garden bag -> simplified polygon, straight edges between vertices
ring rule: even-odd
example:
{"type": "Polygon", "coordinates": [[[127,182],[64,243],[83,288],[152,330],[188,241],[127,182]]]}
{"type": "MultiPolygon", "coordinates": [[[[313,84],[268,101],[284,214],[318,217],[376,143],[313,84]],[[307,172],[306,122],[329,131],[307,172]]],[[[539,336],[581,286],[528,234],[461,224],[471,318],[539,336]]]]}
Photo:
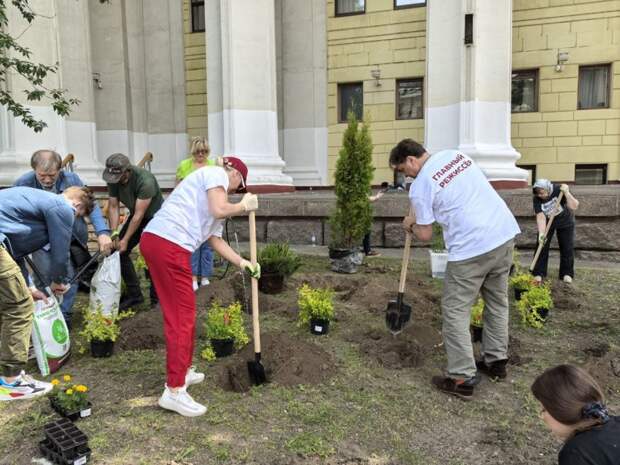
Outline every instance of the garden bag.
{"type": "Polygon", "coordinates": [[[35,301],[35,305],[33,323],[32,340],[37,361],[38,366],[42,376],[46,376],[57,371],[68,360],[70,353],[70,345],[69,332],[56,297],[52,296],[44,300],[39,300],[35,301]]]}
{"type": "Polygon", "coordinates": [[[117,316],[121,292],[121,279],[120,256],[119,251],[114,253],[105,258],[93,277],[90,286],[90,310],[94,312],[99,306],[103,315],[113,316],[117,316]]]}

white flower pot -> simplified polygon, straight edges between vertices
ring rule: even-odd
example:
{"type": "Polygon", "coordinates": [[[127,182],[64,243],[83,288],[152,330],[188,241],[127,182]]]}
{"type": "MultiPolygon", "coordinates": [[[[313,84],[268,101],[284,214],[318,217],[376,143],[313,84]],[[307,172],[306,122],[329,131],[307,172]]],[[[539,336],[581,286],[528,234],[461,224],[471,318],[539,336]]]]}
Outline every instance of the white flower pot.
{"type": "Polygon", "coordinates": [[[433,278],[443,279],[445,275],[446,270],[448,261],[448,253],[444,251],[445,252],[436,252],[429,250],[430,257],[431,263],[431,272],[433,278]]]}

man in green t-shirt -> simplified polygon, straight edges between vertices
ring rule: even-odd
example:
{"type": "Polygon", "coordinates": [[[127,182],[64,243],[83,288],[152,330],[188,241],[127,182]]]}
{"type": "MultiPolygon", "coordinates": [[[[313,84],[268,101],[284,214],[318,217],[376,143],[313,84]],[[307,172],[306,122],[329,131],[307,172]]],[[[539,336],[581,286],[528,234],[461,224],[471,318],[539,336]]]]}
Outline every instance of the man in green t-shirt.
{"type": "MultiPolygon", "coordinates": [[[[125,155],[118,153],[108,156],[102,178],[107,182],[109,195],[108,216],[111,229],[115,231],[112,236],[120,253],[121,263],[121,274],[126,286],[126,293],[121,299],[119,310],[124,310],[134,305],[138,305],[144,301],[140,288],[139,280],[130,257],[130,253],[139,242],[141,234],[144,228],[163,204],[163,197],[156,179],[148,170],[132,165],[125,155]],[[116,232],[119,224],[119,201],[127,207],[130,213],[128,218],[124,223],[120,232],[116,232]]],[[[158,301],[154,288],[151,281],[150,296],[152,306],[156,305],[158,301]]]]}

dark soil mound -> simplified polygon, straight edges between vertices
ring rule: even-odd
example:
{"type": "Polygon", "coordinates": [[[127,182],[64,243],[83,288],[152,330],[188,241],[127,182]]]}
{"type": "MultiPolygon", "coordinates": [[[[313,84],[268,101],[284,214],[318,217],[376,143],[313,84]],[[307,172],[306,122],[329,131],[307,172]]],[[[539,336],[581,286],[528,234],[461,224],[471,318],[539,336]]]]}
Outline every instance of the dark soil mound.
{"type": "Polygon", "coordinates": [[[154,349],[159,348],[165,345],[165,341],[163,331],[163,316],[158,306],[148,311],[141,312],[130,318],[120,322],[121,328],[121,333],[116,343],[116,347],[122,350],[137,350],[154,349]]]}
{"type": "Polygon", "coordinates": [[[508,364],[518,366],[524,365],[533,359],[530,357],[524,357],[522,354],[522,345],[521,341],[517,338],[509,335],[508,358],[508,364]]]}
{"type": "MultiPolygon", "coordinates": [[[[319,384],[335,373],[336,367],[332,357],[319,346],[288,335],[283,333],[267,333],[261,336],[262,361],[266,372],[268,381],[279,385],[288,386],[303,384],[319,384]]],[[[253,344],[249,344],[238,353],[231,357],[219,369],[217,380],[218,385],[227,391],[248,392],[253,385],[248,375],[247,361],[254,360],[254,349],[253,344]]]]}
{"type": "Polygon", "coordinates": [[[585,367],[592,375],[606,392],[610,394],[620,391],[620,350],[616,350],[605,353],[605,356],[593,358],[586,363],[585,367]]]}
{"type": "Polygon", "coordinates": [[[554,281],[552,287],[552,296],[555,309],[572,311],[582,308],[584,297],[584,293],[576,289],[574,285],[565,283],[561,281],[554,281]]]}
{"type": "Polygon", "coordinates": [[[440,346],[442,340],[440,332],[432,327],[414,322],[410,322],[403,332],[395,336],[386,329],[371,329],[364,332],[357,332],[350,335],[349,340],[358,343],[360,351],[364,354],[374,359],[387,368],[395,369],[419,367],[424,363],[425,357],[440,346]]]}

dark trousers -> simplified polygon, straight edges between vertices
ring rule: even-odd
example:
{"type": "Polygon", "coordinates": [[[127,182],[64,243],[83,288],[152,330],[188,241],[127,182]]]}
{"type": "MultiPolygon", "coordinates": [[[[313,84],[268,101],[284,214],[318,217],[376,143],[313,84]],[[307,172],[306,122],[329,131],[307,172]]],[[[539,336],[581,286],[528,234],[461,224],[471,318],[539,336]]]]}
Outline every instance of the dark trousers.
{"type": "MultiPolygon", "coordinates": [[[[140,282],[131,259],[130,255],[135,246],[139,243],[143,230],[152,218],[145,218],[140,224],[138,228],[129,240],[127,250],[120,255],[121,267],[121,275],[127,289],[125,297],[129,298],[134,297],[141,297],[142,293],[140,287],[140,282]]],[[[155,304],[158,300],[157,295],[148,270],[145,270],[145,275],[150,284],[150,294],[151,304],[155,304]]],[[[119,236],[122,239],[133,216],[129,216],[122,229],[119,236]]]]}
{"type": "Polygon", "coordinates": [[[556,229],[552,226],[533,272],[534,276],[539,276],[546,277],[547,271],[549,252],[551,241],[555,232],[557,235],[560,253],[560,257],[559,278],[561,279],[567,275],[574,278],[574,247],[575,223],[570,224],[556,229]]]}
{"type": "Polygon", "coordinates": [[[371,233],[369,232],[367,233],[366,233],[363,239],[363,250],[365,255],[369,255],[368,254],[371,250],[371,246],[370,241],[371,233]]]}

